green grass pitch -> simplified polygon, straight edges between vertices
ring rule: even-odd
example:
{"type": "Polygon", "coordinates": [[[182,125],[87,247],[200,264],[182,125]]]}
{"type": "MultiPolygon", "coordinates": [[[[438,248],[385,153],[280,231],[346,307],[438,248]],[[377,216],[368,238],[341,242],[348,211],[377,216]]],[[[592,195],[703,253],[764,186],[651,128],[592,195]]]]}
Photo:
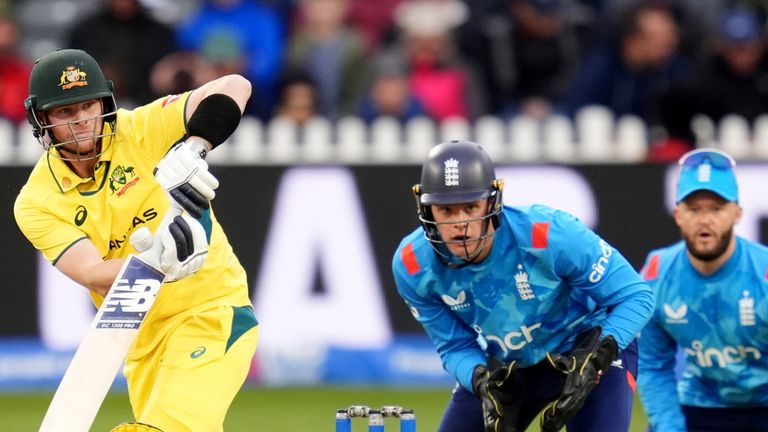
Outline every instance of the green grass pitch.
{"type": "MultiPolygon", "coordinates": [[[[415,409],[418,432],[435,432],[451,389],[434,389],[420,390],[408,389],[338,388],[321,387],[303,388],[271,388],[245,387],[235,399],[225,422],[225,432],[239,432],[334,431],[334,416],[336,409],[358,404],[371,406],[396,405],[415,409]]],[[[0,398],[0,429],[4,431],[20,432],[37,430],[53,393],[1,393],[0,398]]],[[[132,420],[126,393],[112,392],[107,398],[92,428],[93,432],[107,432],[118,423],[132,420]]],[[[640,404],[636,397],[631,432],[644,432],[647,427],[647,420],[640,404]]],[[[353,421],[353,432],[367,431],[364,420],[353,421]]],[[[400,430],[396,420],[387,420],[386,431],[400,430]]],[[[539,431],[534,424],[528,431],[539,431]]]]}

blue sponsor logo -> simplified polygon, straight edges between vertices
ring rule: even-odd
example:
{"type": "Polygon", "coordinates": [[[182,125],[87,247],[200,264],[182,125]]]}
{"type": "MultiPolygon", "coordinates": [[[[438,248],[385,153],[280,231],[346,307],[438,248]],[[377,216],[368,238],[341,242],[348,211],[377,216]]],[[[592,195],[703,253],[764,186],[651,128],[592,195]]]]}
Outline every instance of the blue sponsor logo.
{"type": "Polygon", "coordinates": [[[123,274],[117,279],[115,284],[105,299],[100,311],[101,313],[96,323],[96,328],[129,329],[137,329],[150,309],[159,291],[164,275],[152,267],[135,257],[131,257],[129,262],[123,274]]]}

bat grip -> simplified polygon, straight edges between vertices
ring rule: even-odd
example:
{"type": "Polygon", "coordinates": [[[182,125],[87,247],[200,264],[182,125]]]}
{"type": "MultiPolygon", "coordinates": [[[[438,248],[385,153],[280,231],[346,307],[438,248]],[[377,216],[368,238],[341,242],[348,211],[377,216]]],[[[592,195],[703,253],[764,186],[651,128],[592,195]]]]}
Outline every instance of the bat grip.
{"type": "Polygon", "coordinates": [[[166,212],[164,217],[161,222],[160,227],[164,227],[170,225],[170,224],[176,216],[180,216],[184,211],[179,207],[171,200],[171,204],[166,212]]]}

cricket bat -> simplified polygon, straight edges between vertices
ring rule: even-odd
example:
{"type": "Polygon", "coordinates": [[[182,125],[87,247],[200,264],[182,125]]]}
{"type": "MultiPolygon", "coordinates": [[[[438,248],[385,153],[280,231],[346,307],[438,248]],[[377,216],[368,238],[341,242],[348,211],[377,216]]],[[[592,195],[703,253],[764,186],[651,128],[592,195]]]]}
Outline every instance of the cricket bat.
{"type": "MultiPolygon", "coordinates": [[[[49,406],[40,428],[39,432],[88,432],[139,330],[141,324],[154,303],[162,285],[165,275],[132,253],[125,261],[102,303],[66,371],[49,406]]],[[[160,226],[167,224],[176,216],[182,214],[180,209],[171,204],[160,226]]]]}
{"type": "Polygon", "coordinates": [[[164,279],[164,274],[132,254],[125,262],[92,322],[84,338],[81,342],[51,402],[40,428],[40,432],[88,432],[124,360],[126,355],[138,332],[140,326],[153,304],[164,279]]]}

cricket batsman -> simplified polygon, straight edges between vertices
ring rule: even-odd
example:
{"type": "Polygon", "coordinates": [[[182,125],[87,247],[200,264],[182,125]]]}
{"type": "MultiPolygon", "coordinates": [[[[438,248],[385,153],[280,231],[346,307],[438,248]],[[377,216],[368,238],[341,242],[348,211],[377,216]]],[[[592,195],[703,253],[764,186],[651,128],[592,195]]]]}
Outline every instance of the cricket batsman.
{"type": "Polygon", "coordinates": [[[164,97],[134,110],[117,109],[112,85],[91,55],[81,50],[63,49],[45,55],[36,62],[31,73],[25,106],[33,134],[45,150],[16,199],[14,210],[16,221],[24,235],[57,269],[86,288],[98,308],[128,255],[134,253],[161,268],[166,280],[126,357],[125,372],[135,422],[115,426],[114,432],[178,431],[221,431],[230,404],[246,378],[257,345],[258,327],[248,295],[246,276],[210,206],[218,183],[201,156],[224,142],[236,129],[251,91],[250,82],[238,75],[223,76],[186,93],[164,97]],[[159,250],[142,244],[132,245],[131,236],[145,227],[154,234],[153,242],[164,246],[159,250]],[[161,225],[170,205],[183,210],[182,214],[161,225]]]}

